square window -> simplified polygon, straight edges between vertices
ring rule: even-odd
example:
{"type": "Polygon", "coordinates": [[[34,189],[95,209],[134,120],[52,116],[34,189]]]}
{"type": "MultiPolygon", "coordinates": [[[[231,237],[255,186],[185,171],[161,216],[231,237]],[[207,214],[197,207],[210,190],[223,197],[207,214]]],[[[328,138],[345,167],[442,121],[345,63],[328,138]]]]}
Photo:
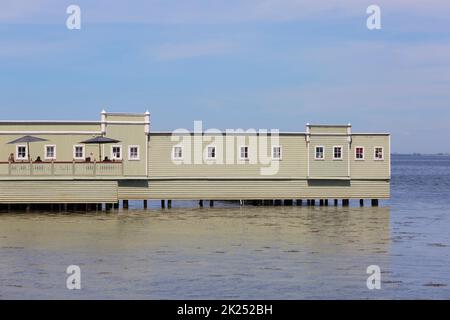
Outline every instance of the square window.
{"type": "Polygon", "coordinates": [[[322,146],[316,146],[315,153],[315,158],[316,160],[320,160],[324,159],[324,147],[322,146]]]}
{"type": "Polygon", "coordinates": [[[364,148],[362,147],[356,147],[355,150],[355,156],[356,160],[364,160],[364,148]]]}
{"type": "Polygon", "coordinates": [[[179,160],[183,159],[183,148],[180,146],[175,146],[173,149],[173,159],[175,159],[179,160]]]}
{"type": "Polygon", "coordinates": [[[245,160],[249,159],[249,147],[247,146],[241,146],[240,149],[240,158],[241,160],[245,160]]]}
{"type": "Polygon", "coordinates": [[[208,146],[207,151],[207,158],[210,159],[215,159],[216,157],[216,147],[214,146],[208,146]]]}
{"type": "Polygon", "coordinates": [[[19,145],[16,150],[16,158],[19,160],[23,160],[27,159],[27,146],[23,146],[19,145]]]}
{"type": "Polygon", "coordinates": [[[49,160],[53,160],[56,159],[56,146],[52,145],[46,145],[45,148],[45,159],[49,160]]]}
{"type": "Polygon", "coordinates": [[[85,154],[84,150],[84,146],[74,146],[74,159],[78,159],[79,160],[83,159],[84,161],[84,154],[85,154]]]}
{"type": "Polygon", "coordinates": [[[111,154],[111,158],[114,160],[121,160],[122,158],[122,147],[120,146],[112,146],[111,154]]]}
{"type": "Polygon", "coordinates": [[[129,146],[129,160],[139,160],[140,158],[139,150],[139,146],[129,146]]]}
{"type": "Polygon", "coordinates": [[[342,154],[342,147],[340,146],[336,146],[334,147],[333,148],[333,159],[338,160],[342,159],[343,155],[342,154]]]}
{"type": "Polygon", "coordinates": [[[281,159],[282,155],[281,147],[279,146],[273,146],[272,149],[272,159],[279,159],[277,160],[281,159]]]}
{"type": "Polygon", "coordinates": [[[374,159],[377,160],[382,160],[384,159],[383,148],[384,147],[375,147],[374,152],[374,159]]]}

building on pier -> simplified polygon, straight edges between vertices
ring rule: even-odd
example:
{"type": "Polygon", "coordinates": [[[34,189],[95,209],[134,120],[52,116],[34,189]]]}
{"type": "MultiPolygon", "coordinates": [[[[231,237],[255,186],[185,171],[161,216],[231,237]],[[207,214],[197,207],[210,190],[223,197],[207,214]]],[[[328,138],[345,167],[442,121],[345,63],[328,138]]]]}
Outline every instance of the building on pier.
{"type": "Polygon", "coordinates": [[[304,132],[285,132],[257,130],[229,130],[222,132],[218,130],[177,130],[173,132],[155,132],[151,130],[149,113],[111,113],[103,111],[99,121],[0,121],[0,204],[17,203],[116,203],[120,200],[150,200],[154,199],[191,200],[344,199],[386,199],[390,197],[390,135],[386,133],[354,133],[350,125],[317,125],[307,124],[304,132]],[[112,144],[93,145],[80,143],[98,135],[120,141],[112,144]],[[32,136],[44,139],[30,144],[8,144],[23,136],[32,136]]]}

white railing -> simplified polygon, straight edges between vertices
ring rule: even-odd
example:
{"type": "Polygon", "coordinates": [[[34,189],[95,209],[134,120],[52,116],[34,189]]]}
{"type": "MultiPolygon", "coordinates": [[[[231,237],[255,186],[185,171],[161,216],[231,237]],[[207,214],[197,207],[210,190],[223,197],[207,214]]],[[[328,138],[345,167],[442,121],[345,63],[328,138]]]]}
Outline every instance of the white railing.
{"type": "Polygon", "coordinates": [[[0,176],[78,176],[123,176],[124,174],[123,162],[37,162],[30,163],[28,162],[15,162],[11,163],[0,163],[0,176]]]}

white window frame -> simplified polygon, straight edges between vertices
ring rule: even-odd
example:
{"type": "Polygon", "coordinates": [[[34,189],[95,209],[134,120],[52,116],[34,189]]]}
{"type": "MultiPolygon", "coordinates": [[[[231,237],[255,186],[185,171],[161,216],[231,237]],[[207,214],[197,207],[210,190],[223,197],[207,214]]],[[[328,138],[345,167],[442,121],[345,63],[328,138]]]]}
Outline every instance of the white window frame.
{"type": "Polygon", "coordinates": [[[325,160],[325,147],[321,145],[317,145],[319,146],[315,146],[314,151],[314,159],[317,160],[323,160],[321,161],[325,160]],[[317,157],[317,148],[322,148],[322,157],[320,158],[317,157]]]}
{"type": "Polygon", "coordinates": [[[364,161],[365,159],[365,148],[362,146],[355,146],[355,160],[358,161],[364,161]],[[362,158],[357,158],[357,150],[358,148],[362,148],[362,158]]]}
{"type": "Polygon", "coordinates": [[[209,160],[216,160],[217,158],[217,147],[214,145],[208,145],[206,148],[206,159],[209,160]],[[214,156],[212,157],[210,156],[209,151],[210,148],[214,148],[214,156]]]}
{"type": "Polygon", "coordinates": [[[384,159],[384,147],[380,146],[375,146],[374,149],[374,154],[373,154],[375,162],[376,161],[383,161],[384,159]],[[379,148],[380,148],[382,153],[382,157],[381,158],[377,158],[376,155],[376,149],[379,148]]]}
{"type": "Polygon", "coordinates": [[[333,160],[343,160],[343,146],[339,145],[337,146],[333,146],[333,160]],[[341,153],[340,157],[335,157],[335,148],[340,148],[341,150],[340,155],[341,153]]]}
{"type": "Polygon", "coordinates": [[[239,148],[239,159],[243,161],[248,161],[250,158],[250,149],[248,145],[241,145],[239,148]],[[242,148],[247,148],[247,157],[242,157],[242,148]]]}
{"type": "Polygon", "coordinates": [[[175,145],[177,146],[173,146],[172,151],[172,160],[184,160],[184,149],[182,145],[175,145]],[[180,148],[181,150],[181,157],[176,157],[175,150],[176,148],[180,148]]]}
{"type": "Polygon", "coordinates": [[[17,145],[16,148],[16,160],[21,160],[19,161],[28,160],[28,149],[27,145],[17,145]],[[19,148],[21,148],[21,147],[25,148],[25,156],[23,157],[19,157],[19,148]]]}
{"type": "Polygon", "coordinates": [[[271,151],[272,149],[272,160],[282,160],[283,154],[282,150],[282,146],[278,145],[273,145],[271,151]],[[280,152],[279,153],[279,157],[274,157],[274,150],[275,148],[279,148],[280,152]]]}
{"type": "Polygon", "coordinates": [[[74,145],[73,148],[73,159],[76,160],[85,160],[85,155],[86,149],[84,145],[74,145]],[[80,147],[82,148],[82,157],[77,157],[76,154],[76,148],[77,148],[80,147]]]}
{"type": "Polygon", "coordinates": [[[111,148],[111,160],[117,160],[121,161],[123,158],[123,149],[122,145],[112,145],[111,148]],[[120,148],[120,157],[115,157],[114,152],[113,153],[114,148],[120,148]]]}
{"type": "Polygon", "coordinates": [[[47,160],[56,160],[57,155],[56,150],[56,145],[45,145],[44,148],[44,159],[47,160]],[[47,152],[47,148],[50,148],[48,147],[53,147],[54,151],[52,152],[54,153],[53,157],[49,157],[47,152]]]}
{"type": "Polygon", "coordinates": [[[131,161],[140,161],[140,146],[138,145],[129,145],[128,148],[128,160],[131,161]],[[137,157],[133,158],[131,155],[131,150],[132,148],[136,148],[137,150],[137,157]]]}

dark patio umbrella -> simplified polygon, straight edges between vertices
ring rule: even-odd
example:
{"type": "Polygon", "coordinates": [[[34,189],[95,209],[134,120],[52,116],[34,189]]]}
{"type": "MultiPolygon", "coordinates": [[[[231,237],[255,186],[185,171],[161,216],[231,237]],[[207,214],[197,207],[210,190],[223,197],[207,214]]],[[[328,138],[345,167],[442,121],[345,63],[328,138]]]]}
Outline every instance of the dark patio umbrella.
{"type": "Polygon", "coordinates": [[[28,159],[29,161],[30,159],[30,143],[35,142],[49,141],[46,139],[44,139],[32,136],[26,135],[28,136],[25,136],[10,142],[8,142],[8,144],[12,144],[27,143],[28,159]]]}
{"type": "Polygon", "coordinates": [[[118,143],[121,141],[114,139],[109,138],[102,136],[97,136],[81,142],[79,143],[88,144],[98,144],[99,146],[99,150],[100,160],[100,162],[102,158],[101,149],[101,145],[103,144],[107,144],[118,143]]]}

